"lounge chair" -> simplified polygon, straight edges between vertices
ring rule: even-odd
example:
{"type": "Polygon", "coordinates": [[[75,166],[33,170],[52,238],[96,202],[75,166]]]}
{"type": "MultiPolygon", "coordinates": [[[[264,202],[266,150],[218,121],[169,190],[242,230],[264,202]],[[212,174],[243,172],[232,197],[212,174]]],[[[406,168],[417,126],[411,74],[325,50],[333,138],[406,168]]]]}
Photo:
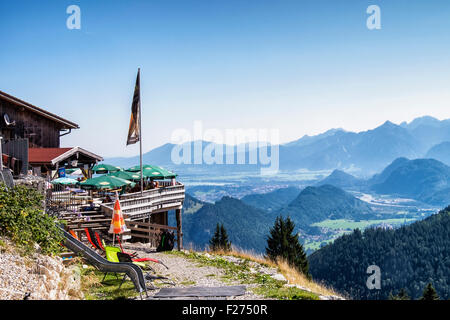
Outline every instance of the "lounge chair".
{"type": "Polygon", "coordinates": [[[118,243],[120,247],[122,253],[128,254],[132,259],[133,261],[137,262],[141,262],[150,261],[161,264],[162,265],[167,269],[169,269],[162,261],[152,258],[137,258],[137,252],[129,253],[124,251],[120,239],[121,238],[117,236],[118,243]]]}
{"type": "Polygon", "coordinates": [[[121,261],[117,260],[111,252],[120,252],[121,254],[121,249],[116,247],[108,246],[104,245],[104,241],[101,240],[100,237],[97,232],[95,232],[91,229],[87,228],[83,229],[85,230],[86,236],[90,244],[96,249],[105,252],[107,259],[108,257],[108,251],[105,249],[108,248],[110,256],[111,259],[108,259],[109,261],[114,262],[137,262],[135,264],[141,267],[145,267],[146,265],[141,262],[143,261],[136,261],[132,260],[128,261],[121,261]]]}
{"type": "Polygon", "coordinates": [[[114,273],[124,273],[132,280],[136,290],[142,299],[142,293],[145,292],[148,298],[146,281],[142,272],[141,268],[131,263],[114,263],[109,261],[90,248],[67,232],[61,224],[60,228],[64,236],[63,245],[75,253],[83,255],[85,259],[99,270],[114,273]]]}
{"type": "MultiPolygon", "coordinates": [[[[150,270],[154,271],[151,267],[144,263],[140,262],[133,262],[128,259],[129,257],[121,252],[119,248],[110,246],[106,246],[104,247],[105,249],[106,259],[111,262],[117,263],[124,262],[131,262],[135,265],[141,267],[139,268],[145,269],[146,267],[152,269],[150,270]]],[[[119,289],[124,282],[126,278],[126,274],[124,276],[120,285],[119,284],[119,289]]],[[[102,283],[104,281],[108,273],[107,271],[102,279],[102,283]]]]}
{"type": "Polygon", "coordinates": [[[91,229],[87,228],[84,228],[86,236],[88,241],[94,249],[101,250],[99,245],[96,240],[91,229]]]}
{"type": "Polygon", "coordinates": [[[75,239],[79,240],[78,237],[73,230],[69,230],[69,232],[75,239]]]}
{"type": "Polygon", "coordinates": [[[123,254],[120,250],[120,248],[110,246],[106,246],[105,248],[105,252],[107,260],[111,262],[131,262],[136,265],[142,268],[149,266],[142,262],[135,262],[131,260],[126,258],[121,258],[129,255],[123,254]]]}
{"type": "MultiPolygon", "coordinates": [[[[94,248],[103,252],[106,252],[105,248],[106,246],[104,240],[100,238],[99,234],[91,229],[87,228],[85,228],[85,230],[86,236],[89,242],[94,248]]],[[[115,247],[117,251],[127,255],[130,256],[131,260],[130,262],[140,262],[140,263],[149,261],[161,264],[162,265],[167,269],[169,269],[164,263],[159,260],[152,258],[137,258],[137,252],[131,253],[124,252],[123,248],[120,241],[120,239],[117,235],[118,242],[120,249],[115,247]]],[[[145,263],[144,266],[148,266],[145,263]]]]}

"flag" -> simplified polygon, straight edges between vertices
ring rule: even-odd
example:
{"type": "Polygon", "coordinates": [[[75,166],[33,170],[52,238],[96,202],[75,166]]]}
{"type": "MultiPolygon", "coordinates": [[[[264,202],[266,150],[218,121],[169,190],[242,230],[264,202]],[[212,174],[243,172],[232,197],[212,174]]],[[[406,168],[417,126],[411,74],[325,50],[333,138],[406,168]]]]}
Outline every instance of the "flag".
{"type": "Polygon", "coordinates": [[[136,142],[140,141],[140,110],[141,106],[140,95],[140,69],[138,69],[138,73],[137,75],[134,93],[131,110],[131,116],[130,121],[127,141],[127,145],[136,143],[136,142]]]}

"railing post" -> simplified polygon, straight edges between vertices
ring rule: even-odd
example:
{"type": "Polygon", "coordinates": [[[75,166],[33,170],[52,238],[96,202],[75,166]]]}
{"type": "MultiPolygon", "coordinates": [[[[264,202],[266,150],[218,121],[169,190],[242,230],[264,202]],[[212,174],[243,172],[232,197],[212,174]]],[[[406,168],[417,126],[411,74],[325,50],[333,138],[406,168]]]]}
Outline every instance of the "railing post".
{"type": "Polygon", "coordinates": [[[183,248],[182,241],[182,218],[181,209],[176,209],[176,213],[177,229],[177,241],[178,251],[179,251],[183,248]]]}
{"type": "MultiPolygon", "coordinates": [[[[151,227],[149,226],[151,225],[147,226],[148,230],[148,241],[150,246],[153,247],[154,245],[151,232],[151,227]]],[[[150,215],[147,219],[147,223],[150,224],[150,215]]],[[[145,218],[144,221],[145,223],[145,218]]]]}

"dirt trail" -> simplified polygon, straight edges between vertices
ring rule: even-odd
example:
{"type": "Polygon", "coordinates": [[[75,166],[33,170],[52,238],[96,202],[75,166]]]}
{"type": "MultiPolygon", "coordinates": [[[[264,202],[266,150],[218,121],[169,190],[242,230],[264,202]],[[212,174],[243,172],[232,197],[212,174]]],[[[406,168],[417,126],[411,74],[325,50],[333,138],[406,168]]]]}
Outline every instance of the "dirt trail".
{"type": "MultiPolygon", "coordinates": [[[[144,245],[141,246],[134,244],[127,246],[127,251],[135,251],[139,253],[139,257],[148,257],[157,259],[163,262],[169,269],[167,269],[160,264],[154,263],[149,263],[155,271],[154,275],[166,277],[170,280],[154,280],[153,282],[158,288],[167,287],[194,287],[198,286],[213,287],[238,285],[242,285],[240,281],[231,279],[224,280],[225,273],[223,269],[211,266],[203,266],[197,261],[178,255],[163,253],[159,253],[152,250],[146,249],[144,245]],[[175,286],[170,284],[171,281],[175,286]]],[[[242,296],[228,297],[226,299],[247,300],[261,300],[265,298],[252,292],[251,288],[257,285],[250,284],[245,286],[247,287],[246,294],[242,296]]],[[[160,290],[150,290],[148,295],[152,296],[160,290]]],[[[272,272],[276,273],[276,269],[272,272]]],[[[233,257],[228,258],[233,259],[233,257]]]]}

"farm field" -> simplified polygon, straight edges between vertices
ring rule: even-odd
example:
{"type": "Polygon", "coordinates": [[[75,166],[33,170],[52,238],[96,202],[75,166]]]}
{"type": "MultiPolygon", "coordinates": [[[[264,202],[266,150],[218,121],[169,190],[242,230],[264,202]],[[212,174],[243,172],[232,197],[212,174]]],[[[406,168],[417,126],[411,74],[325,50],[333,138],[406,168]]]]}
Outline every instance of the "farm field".
{"type": "Polygon", "coordinates": [[[344,219],[330,220],[326,220],[316,223],[312,224],[312,226],[337,230],[348,230],[350,231],[358,228],[362,230],[370,226],[383,224],[386,225],[390,225],[393,227],[397,227],[403,224],[412,222],[416,220],[412,218],[407,219],[399,218],[397,219],[371,220],[367,220],[357,221],[344,219]]]}

